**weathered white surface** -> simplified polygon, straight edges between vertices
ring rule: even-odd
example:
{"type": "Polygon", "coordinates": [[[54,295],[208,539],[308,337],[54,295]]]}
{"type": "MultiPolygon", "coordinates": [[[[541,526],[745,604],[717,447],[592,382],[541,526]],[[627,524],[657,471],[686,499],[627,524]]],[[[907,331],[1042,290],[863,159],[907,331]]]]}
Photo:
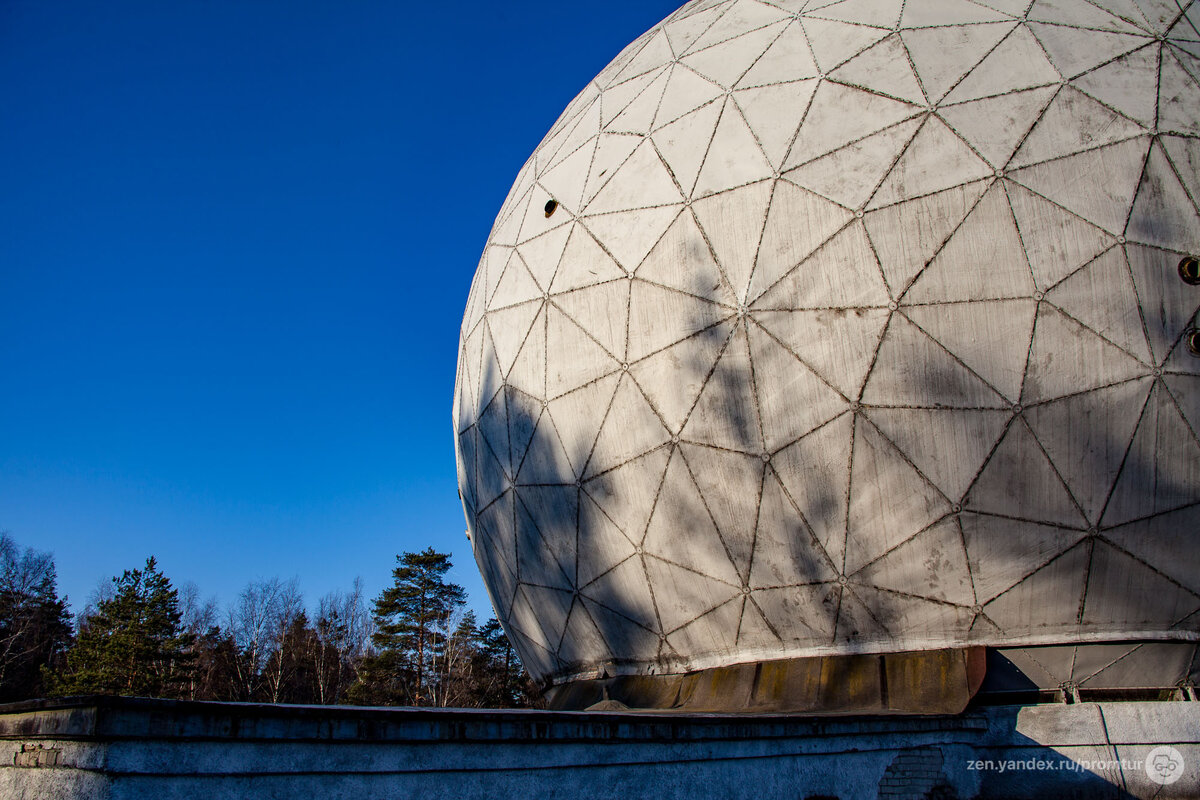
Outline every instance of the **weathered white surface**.
{"type": "Polygon", "coordinates": [[[1181,255],[1200,251],[1200,48],[1196,4],[1167,2],[800,0],[693,1],[629,46],[574,100],[520,173],[499,215],[476,275],[463,322],[454,418],[462,495],[477,558],[501,619],[533,675],[558,680],[599,673],[676,671],[765,658],[954,646],[1200,638],[1200,558],[1192,535],[1200,526],[1200,452],[1195,395],[1200,364],[1180,343],[1200,300],[1175,274],[1181,255]]]}

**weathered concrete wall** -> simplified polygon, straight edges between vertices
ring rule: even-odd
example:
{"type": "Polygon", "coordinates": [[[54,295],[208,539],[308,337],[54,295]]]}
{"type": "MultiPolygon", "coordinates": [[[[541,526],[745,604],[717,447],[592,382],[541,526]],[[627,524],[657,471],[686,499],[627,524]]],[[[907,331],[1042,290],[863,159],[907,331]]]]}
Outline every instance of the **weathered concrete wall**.
{"type": "Polygon", "coordinates": [[[367,800],[408,797],[501,798],[755,798],[938,798],[1200,797],[1200,704],[1188,702],[1124,703],[993,707],[953,717],[874,716],[810,718],[767,716],[285,707],[119,699],[86,700],[9,706],[0,717],[0,796],[14,800],[155,800],[316,797],[367,800]],[[1136,762],[1161,743],[1173,746],[1185,761],[1181,778],[1169,785],[1154,784],[1136,762]],[[1004,761],[1025,762],[1025,767],[1000,770],[1004,761]]]}

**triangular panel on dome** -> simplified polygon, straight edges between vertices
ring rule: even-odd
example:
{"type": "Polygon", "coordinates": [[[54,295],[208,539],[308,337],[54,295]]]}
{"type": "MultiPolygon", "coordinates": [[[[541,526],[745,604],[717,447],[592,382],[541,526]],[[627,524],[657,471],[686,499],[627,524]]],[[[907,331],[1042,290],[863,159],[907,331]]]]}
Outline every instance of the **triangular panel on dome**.
{"type": "Polygon", "coordinates": [[[945,103],[959,103],[970,100],[1007,94],[1032,87],[1042,87],[1058,83],[1061,79],[1059,73],[1049,61],[1040,45],[1025,26],[1018,26],[996,47],[962,80],[944,98],[945,103]]]}
{"type": "Polygon", "coordinates": [[[544,235],[552,229],[570,224],[565,215],[558,215],[552,218],[544,215],[544,208],[547,202],[553,198],[542,185],[534,184],[529,193],[524,218],[514,243],[518,245],[528,240],[544,235]]]}
{"type": "MultiPolygon", "coordinates": [[[[609,645],[608,657],[619,652],[624,659],[648,661],[658,656],[660,645],[660,638],[657,632],[659,626],[652,602],[640,615],[631,619],[631,613],[610,610],[608,606],[593,601],[585,594],[580,597],[594,624],[609,645]]],[[[642,570],[639,558],[636,562],[638,570],[642,570]]]]}
{"type": "Polygon", "coordinates": [[[1011,403],[1016,403],[1020,396],[1037,310],[1037,302],[1031,299],[1017,299],[905,307],[905,315],[1011,403]]]}
{"type": "Polygon", "coordinates": [[[1200,253],[1200,216],[1163,151],[1161,145],[1155,144],[1151,148],[1125,233],[1128,241],[1189,253],[1200,253]]]}
{"type": "Polygon", "coordinates": [[[849,399],[858,398],[890,314],[885,308],[848,310],[826,309],[791,311],[755,311],[753,317],[769,334],[783,342],[803,363],[849,399]]]}
{"type": "Polygon", "coordinates": [[[476,507],[481,513],[510,487],[511,476],[505,474],[503,467],[492,447],[480,433],[476,439],[477,467],[476,500],[476,507]]]}
{"type": "Polygon", "coordinates": [[[519,254],[514,253],[507,263],[497,284],[489,303],[489,310],[493,312],[498,309],[541,298],[543,292],[534,280],[519,254]]]}
{"type": "Polygon", "coordinates": [[[897,24],[903,5],[902,0],[839,0],[825,5],[818,3],[805,3],[813,7],[806,12],[807,16],[879,27],[893,27],[897,24]]]}
{"type": "Polygon", "coordinates": [[[679,216],[642,262],[636,273],[639,279],[700,297],[717,298],[731,304],[736,302],[711,254],[707,243],[692,214],[685,214],[679,216]]]}
{"type": "Polygon", "coordinates": [[[590,140],[584,145],[574,150],[545,172],[539,179],[539,185],[567,211],[572,214],[578,213],[582,205],[583,195],[595,149],[595,140],[590,140]]]}
{"type": "Polygon", "coordinates": [[[657,207],[583,217],[581,221],[602,246],[609,252],[623,269],[629,272],[634,271],[681,211],[681,204],[657,207]]]}
{"type": "MultiPolygon", "coordinates": [[[[618,374],[614,373],[594,381],[549,401],[545,406],[562,443],[573,475],[581,475],[591,452],[599,429],[611,404],[616,389],[618,374]]],[[[567,482],[568,478],[564,478],[558,482],[567,482]]]]}
{"type": "Polygon", "coordinates": [[[583,487],[589,497],[622,532],[634,543],[640,543],[643,537],[661,485],[671,451],[666,448],[660,448],[593,477],[584,482],[583,487]]]}
{"type": "Polygon", "coordinates": [[[1177,175],[1181,178],[1186,189],[1190,196],[1200,201],[1200,139],[1171,136],[1161,136],[1159,141],[1165,149],[1177,175]]]}
{"type": "Polygon", "coordinates": [[[581,599],[575,597],[556,653],[565,668],[591,666],[610,658],[623,643],[619,638],[614,642],[610,643],[609,639],[601,632],[581,599]]]}
{"type": "Polygon", "coordinates": [[[1156,384],[1135,433],[1102,519],[1102,525],[1108,527],[1173,510],[1200,502],[1200,445],[1167,391],[1160,384],[1156,384]]]}
{"type": "Polygon", "coordinates": [[[922,111],[921,107],[830,81],[822,81],[815,92],[803,124],[803,135],[798,136],[784,163],[784,169],[793,168],[918,114],[922,111]]]}
{"type": "Polygon", "coordinates": [[[620,166],[612,177],[587,204],[586,213],[591,215],[681,203],[683,199],[673,179],[650,142],[645,141],[620,166]]]}
{"type": "Polygon", "coordinates": [[[1200,301],[1193,292],[1181,291],[1181,282],[1178,277],[1179,254],[1148,247],[1129,245],[1125,247],[1155,362],[1162,364],[1200,307],[1200,301]]]}
{"type": "Polygon", "coordinates": [[[604,132],[600,134],[589,172],[588,179],[581,204],[585,207],[613,176],[617,170],[644,141],[644,137],[634,134],[620,134],[604,132]]]}
{"type": "Polygon", "coordinates": [[[574,232],[576,225],[563,225],[549,231],[542,235],[522,243],[516,250],[532,276],[544,292],[548,289],[558,268],[569,239],[574,232]]]}
{"type": "Polygon", "coordinates": [[[765,617],[779,631],[785,643],[815,648],[828,645],[832,638],[837,618],[839,587],[836,583],[820,583],[816,584],[756,590],[752,596],[754,601],[765,617]]]}
{"type": "Polygon", "coordinates": [[[1028,405],[1124,381],[1144,375],[1149,371],[1147,367],[1122,350],[1047,304],[1042,304],[1039,309],[1021,402],[1028,405]]]}
{"type": "Polygon", "coordinates": [[[709,27],[694,43],[688,50],[688,54],[697,52],[727,41],[744,33],[760,29],[792,17],[789,13],[773,5],[755,0],[735,0],[721,18],[720,23],[709,27]]]}
{"type": "Polygon", "coordinates": [[[1045,291],[1116,243],[1114,236],[1019,185],[1010,183],[1006,187],[1036,285],[1045,291]]]}
{"type": "Polygon", "coordinates": [[[905,304],[1003,299],[1032,296],[1034,284],[1021,239],[1003,187],[997,182],[982,198],[905,294],[903,300],[905,304]]]}
{"type": "Polygon", "coordinates": [[[642,76],[666,63],[670,62],[674,57],[666,36],[660,29],[651,33],[649,38],[637,53],[629,61],[619,73],[603,87],[606,94],[621,85],[637,77],[642,76]]]}
{"type": "Polygon", "coordinates": [[[920,123],[917,119],[906,120],[784,173],[787,179],[849,209],[860,209],[876,189],[899,155],[910,142],[920,123]]]}
{"type": "MultiPolygon", "coordinates": [[[[891,630],[873,612],[872,608],[848,586],[840,587],[840,597],[834,643],[836,645],[860,646],[864,644],[883,643],[893,644],[905,625],[898,619],[891,620],[897,630],[891,630]]],[[[877,600],[872,593],[871,600],[877,600]]]]}
{"type": "Polygon", "coordinates": [[[1150,356],[1139,310],[1137,298],[1123,250],[1119,248],[1113,248],[1065,279],[1046,295],[1046,299],[1087,327],[1143,362],[1150,363],[1150,356]]]}
{"type": "Polygon", "coordinates": [[[614,358],[624,358],[630,285],[628,280],[617,279],[554,296],[554,305],[568,316],[594,339],[614,358]]]}
{"type": "Polygon", "coordinates": [[[1170,0],[1135,0],[1145,16],[1150,23],[1154,32],[1159,33],[1167,31],[1177,19],[1181,18],[1181,8],[1189,5],[1186,0],[1182,2],[1174,2],[1170,0]]]}
{"type": "Polygon", "coordinates": [[[571,354],[569,358],[560,356],[547,359],[547,397],[555,397],[577,388],[617,369],[619,364],[604,348],[576,323],[555,307],[550,305],[547,309],[547,344],[549,352],[557,354],[571,354]]]}
{"type": "Polygon", "coordinates": [[[868,212],[864,218],[866,228],[893,296],[898,296],[905,291],[911,281],[941,247],[982,195],[990,183],[981,181],[958,186],[940,192],[868,212]]]}
{"type": "Polygon", "coordinates": [[[684,17],[673,19],[662,26],[663,30],[676,57],[686,52],[694,42],[728,10],[728,6],[723,7],[712,7],[684,17]]]}
{"type": "Polygon", "coordinates": [[[857,421],[851,476],[851,496],[848,515],[845,566],[846,575],[855,572],[881,555],[924,529],[951,510],[947,501],[876,428],[859,417],[857,421]]]}
{"type": "Polygon", "coordinates": [[[740,326],[735,331],[702,390],[682,430],[681,437],[690,441],[718,446],[746,453],[756,454],[762,452],[762,439],[753,391],[751,365],[745,331],[740,326]]]}
{"type": "Polygon", "coordinates": [[[774,176],[774,167],[767,159],[735,102],[730,98],[726,102],[692,193],[694,197],[704,197],[774,176]]]}
{"type": "Polygon", "coordinates": [[[819,73],[804,32],[797,21],[785,26],[782,32],[741,78],[738,82],[739,87],[759,86],[816,77],[819,73]]]}
{"type": "Polygon", "coordinates": [[[921,28],[939,26],[964,25],[987,22],[1009,21],[1009,16],[982,5],[966,0],[942,0],[936,3],[920,3],[906,4],[899,24],[899,28],[921,28]]]}
{"type": "Polygon", "coordinates": [[[515,479],[519,484],[568,484],[575,480],[576,474],[553,421],[548,414],[544,413],[537,420],[533,433],[523,455],[515,466],[517,473],[515,479]]]}
{"type": "Polygon", "coordinates": [[[587,463],[586,475],[592,476],[611,469],[660,446],[669,440],[670,436],[635,382],[625,373],[621,378],[598,435],[590,458],[587,463]]]}
{"type": "Polygon", "coordinates": [[[578,531],[578,585],[584,587],[625,560],[634,557],[634,543],[629,540],[586,492],[580,496],[580,527],[578,531]]]}
{"type": "Polygon", "coordinates": [[[781,166],[816,88],[818,81],[814,78],[737,90],[732,96],[771,165],[775,167],[781,166]]]}
{"type": "Polygon", "coordinates": [[[497,365],[502,373],[508,373],[518,353],[542,307],[542,300],[537,300],[486,312],[487,325],[497,365]]]}
{"type": "Polygon", "coordinates": [[[813,193],[787,182],[778,182],[771,197],[771,205],[758,249],[748,297],[756,298],[838,231],[851,217],[850,212],[813,193]]]}
{"type": "Polygon", "coordinates": [[[907,54],[897,34],[882,40],[829,73],[829,79],[856,86],[874,92],[912,103],[923,104],[927,101],[909,63],[907,54]]]}
{"type": "Polygon", "coordinates": [[[994,171],[976,154],[938,117],[929,117],[909,145],[871,200],[868,208],[877,208],[980,179],[994,171]]]}
{"type": "Polygon", "coordinates": [[[518,594],[522,595],[536,613],[536,622],[548,650],[557,651],[574,604],[573,593],[569,590],[524,584],[518,590],[518,594]]]}
{"type": "Polygon", "coordinates": [[[751,597],[747,597],[746,601],[743,606],[742,616],[737,629],[737,644],[739,648],[752,649],[770,648],[778,647],[782,641],[780,635],[766,619],[764,614],[754,602],[751,597]]]}
{"type": "Polygon", "coordinates": [[[1073,81],[1075,86],[1147,128],[1154,126],[1156,109],[1158,73],[1158,48],[1145,46],[1079,77],[1073,81]]]}
{"type": "Polygon", "coordinates": [[[1034,22],[1029,24],[1030,29],[1044,47],[1052,62],[1065,77],[1072,78],[1146,44],[1153,40],[1146,34],[1132,34],[1085,29],[1068,26],[1034,22]]]}
{"type": "Polygon", "coordinates": [[[1157,515],[1102,531],[1102,535],[1117,546],[1131,553],[1154,569],[1195,592],[1200,592],[1200,575],[1195,568],[1194,560],[1180,556],[1193,550],[1197,527],[1200,523],[1200,505],[1192,505],[1176,511],[1157,515]]]}
{"type": "Polygon", "coordinates": [[[512,470],[511,474],[517,471],[529,447],[542,411],[542,401],[509,386],[504,391],[507,407],[512,470]]]}
{"type": "Polygon", "coordinates": [[[1057,633],[1075,630],[1078,613],[1085,589],[1090,556],[1087,544],[1080,544],[1053,560],[1006,591],[983,604],[983,610],[1003,631],[1015,633],[1057,633]]]}
{"type": "MultiPolygon", "coordinates": [[[[680,64],[672,65],[667,87],[656,113],[654,124],[656,133],[703,108],[715,105],[715,109],[719,109],[721,104],[713,101],[723,96],[725,89],[680,64]]],[[[716,120],[716,114],[712,114],[712,123],[708,128],[710,134],[716,120]]],[[[696,137],[689,136],[684,138],[691,139],[696,137]]]]}
{"type": "Polygon", "coordinates": [[[757,325],[749,325],[748,330],[755,394],[762,423],[766,452],[770,453],[795,440],[846,410],[846,400],[806,366],[792,353],[757,325]]]}
{"type": "Polygon", "coordinates": [[[792,502],[801,513],[833,564],[840,566],[843,559],[849,487],[851,445],[854,415],[846,413],[772,456],[772,469],[792,502]]]}
{"type": "Polygon", "coordinates": [[[926,94],[933,103],[939,100],[964,76],[975,68],[995,45],[1016,26],[1014,21],[901,30],[901,35],[926,94]]]}
{"type": "MultiPolygon", "coordinates": [[[[1179,407],[1194,436],[1200,439],[1200,374],[1168,374],[1163,376],[1163,381],[1179,407]]],[[[1200,373],[1200,365],[1197,365],[1196,372],[1200,373]]]]}
{"type": "Polygon", "coordinates": [[[703,163],[723,107],[722,103],[712,102],[687,114],[657,130],[652,136],[655,145],[685,195],[691,196],[701,167],[703,163]]]}
{"type": "Polygon", "coordinates": [[[550,293],[560,293],[605,282],[624,276],[624,272],[583,227],[576,225],[573,229],[562,255],[560,264],[551,281],[549,289],[550,293]]]}
{"type": "Polygon", "coordinates": [[[971,576],[960,530],[956,519],[951,518],[940,522],[890,551],[850,577],[857,589],[863,584],[881,589],[937,600],[962,606],[970,606],[974,604],[971,576]]]}
{"type": "Polygon", "coordinates": [[[1095,544],[1087,591],[1084,601],[1082,625],[1110,629],[1139,630],[1173,624],[1200,609],[1200,596],[1148,566],[1100,540],[1095,544]]]}
{"type": "Polygon", "coordinates": [[[782,32],[786,23],[777,23],[745,33],[737,37],[701,50],[693,50],[680,59],[681,63],[693,69],[701,75],[726,88],[732,88],[782,32]]]}
{"type": "Polygon", "coordinates": [[[653,598],[641,556],[633,556],[602,574],[580,590],[583,597],[652,630],[658,627],[653,598]]]}
{"type": "Polygon", "coordinates": [[[1140,136],[1122,142],[1009,172],[1008,177],[1080,216],[1085,220],[1113,234],[1118,234],[1123,231],[1140,177],[1149,138],[1140,136]]]}
{"type": "Polygon", "coordinates": [[[1096,661],[1082,659],[1088,650],[1081,650],[1076,675],[1081,688],[1106,688],[1110,686],[1156,688],[1165,682],[1174,683],[1186,676],[1197,652],[1196,645],[1179,642],[1124,644],[1128,655],[1112,658],[1118,648],[1114,646],[1106,659],[1110,662],[1099,669],[1101,665],[1096,661]],[[1081,667],[1091,670],[1091,674],[1079,671],[1081,667]],[[1173,676],[1167,681],[1163,681],[1163,676],[1173,676]]]}
{"type": "Polygon", "coordinates": [[[1087,527],[1086,519],[1024,421],[1018,417],[1012,424],[969,490],[969,495],[961,502],[965,509],[1055,525],[1082,529],[1087,527]]]}
{"type": "Polygon", "coordinates": [[[574,486],[527,486],[518,488],[515,506],[517,534],[516,544],[519,580],[523,583],[571,590],[575,585],[576,563],[576,538],[578,491],[574,486]]]}
{"type": "Polygon", "coordinates": [[[635,279],[631,283],[627,360],[632,363],[713,326],[730,316],[733,310],[696,296],[635,279]]]}
{"type": "Polygon", "coordinates": [[[1072,396],[1056,401],[1031,407],[1024,412],[1028,424],[1092,524],[1097,524],[1127,450],[1147,398],[1149,379],[1142,379],[1072,396]]]}
{"type": "Polygon", "coordinates": [[[927,407],[976,408],[1001,408],[1009,406],[999,394],[957,360],[938,343],[902,315],[893,314],[862,395],[862,403],[869,405],[927,407]]]}
{"type": "Polygon", "coordinates": [[[754,544],[754,552],[748,584],[753,588],[758,588],[836,580],[841,563],[832,563],[800,514],[785,493],[774,472],[768,471],[764,479],[754,544]]]}
{"type": "Polygon", "coordinates": [[[801,21],[817,64],[821,70],[827,72],[855,56],[889,34],[890,29],[805,16],[801,21]]]}
{"type": "Polygon", "coordinates": [[[515,575],[515,558],[514,542],[508,541],[505,546],[497,544],[489,532],[477,528],[474,541],[476,563],[485,579],[485,586],[499,619],[506,620],[511,606],[517,583],[515,575]]]}
{"type": "Polygon", "coordinates": [[[939,107],[938,115],[993,166],[999,168],[1007,165],[1016,148],[1043,112],[1057,88],[1052,86],[1044,86],[992,97],[939,107]]]}
{"type": "Polygon", "coordinates": [[[848,588],[869,607],[875,619],[888,628],[895,631],[895,638],[901,646],[908,637],[913,637],[926,641],[934,638],[944,641],[961,641],[967,637],[975,617],[970,605],[959,605],[865,585],[853,583],[848,588]]]}
{"type": "Polygon", "coordinates": [[[1128,139],[1145,133],[1142,126],[1121,116],[1077,89],[1067,86],[1059,91],[1009,163],[1011,169],[1070,155],[1128,139]]]}
{"type": "Polygon", "coordinates": [[[868,416],[925,477],[947,497],[956,501],[962,497],[1004,431],[1012,413],[1001,410],[878,408],[869,410],[868,416]]]}
{"type": "Polygon", "coordinates": [[[1131,33],[1145,33],[1140,28],[1086,0],[1037,0],[1030,9],[1027,17],[1031,20],[1081,28],[1131,33]]]}
{"type": "Polygon", "coordinates": [[[733,322],[724,322],[667,347],[629,366],[629,371],[671,433],[679,433],[729,338],[733,322]]]}
{"type": "Polygon", "coordinates": [[[756,456],[730,452],[715,448],[681,444],[679,449],[691,472],[704,504],[715,524],[742,582],[748,580],[763,480],[764,463],[756,456]]]}
{"type": "Polygon", "coordinates": [[[653,127],[653,122],[668,80],[669,69],[662,69],[653,74],[654,80],[648,85],[611,120],[606,123],[605,130],[615,133],[629,133],[648,134],[653,127]]]}
{"type": "Polygon", "coordinates": [[[546,326],[545,307],[543,306],[531,326],[511,367],[505,377],[505,384],[536,398],[545,398],[546,351],[545,344],[545,330],[546,326]]]}
{"type": "Polygon", "coordinates": [[[1011,587],[1083,538],[1086,531],[1055,527],[1014,519],[964,513],[961,517],[962,533],[967,551],[967,562],[971,567],[971,575],[979,601],[989,600],[1011,587]]]}
{"type": "MultiPolygon", "coordinates": [[[[537,178],[540,183],[550,173],[569,160],[579,163],[578,157],[581,151],[586,152],[587,158],[582,161],[583,168],[581,178],[586,178],[587,165],[595,148],[595,138],[601,129],[600,120],[600,105],[598,99],[593,98],[586,107],[582,107],[577,115],[535,151],[538,155],[537,164],[537,178]]],[[[572,209],[576,209],[580,198],[576,196],[572,209]]],[[[594,85],[589,83],[589,87],[594,89],[594,85]]]]}
{"type": "Polygon", "coordinates": [[[752,302],[755,309],[809,309],[826,308],[859,309],[887,306],[889,299],[880,268],[862,224],[857,221],[844,228],[752,302]]]}
{"type": "Polygon", "coordinates": [[[505,625],[505,631],[525,668],[536,674],[549,674],[559,667],[559,662],[550,648],[547,635],[540,628],[538,616],[522,592],[517,591],[505,625]]]}
{"type": "Polygon", "coordinates": [[[736,298],[744,298],[747,290],[758,244],[762,237],[773,186],[772,181],[761,181],[740,188],[727,191],[693,202],[691,207],[736,298]]]}
{"type": "Polygon", "coordinates": [[[735,652],[737,633],[745,600],[742,596],[734,596],[723,603],[706,611],[667,635],[667,644],[678,653],[685,656],[697,656],[728,655],[735,652]]]}
{"type": "Polygon", "coordinates": [[[739,586],[741,581],[730,559],[719,533],[705,508],[700,495],[682,458],[676,455],[669,464],[658,502],[650,519],[645,538],[641,545],[645,553],[670,562],[695,574],[707,576],[714,582],[722,582],[731,587],[739,586]]]}

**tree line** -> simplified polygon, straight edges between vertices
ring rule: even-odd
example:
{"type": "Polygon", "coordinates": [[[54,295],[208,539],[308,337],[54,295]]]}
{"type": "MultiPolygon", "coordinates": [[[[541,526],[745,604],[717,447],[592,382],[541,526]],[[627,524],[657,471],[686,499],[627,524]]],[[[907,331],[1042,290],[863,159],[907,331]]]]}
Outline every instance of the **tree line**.
{"type": "Polygon", "coordinates": [[[307,609],[296,581],[273,578],[251,582],[223,613],[191,583],[177,589],[151,556],[141,568],[129,569],[102,586],[94,599],[73,621],[65,598],[58,597],[52,556],[18,546],[9,534],[0,532],[0,703],[37,697],[97,694],[245,702],[507,708],[539,705],[538,694],[495,618],[480,624],[467,605],[463,588],[446,580],[451,558],[430,548],[398,555],[391,585],[369,602],[358,579],[349,590],[329,593],[307,609]]]}

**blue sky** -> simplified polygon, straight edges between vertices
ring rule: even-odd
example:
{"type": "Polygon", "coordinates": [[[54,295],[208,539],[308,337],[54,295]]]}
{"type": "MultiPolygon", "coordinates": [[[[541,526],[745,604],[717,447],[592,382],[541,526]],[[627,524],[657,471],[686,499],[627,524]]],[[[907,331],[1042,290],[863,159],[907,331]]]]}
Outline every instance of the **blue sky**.
{"type": "Polygon", "coordinates": [[[55,553],[60,587],[78,611],[99,582],[154,555],[175,583],[191,581],[226,604],[250,579],[297,576],[309,602],[362,576],[372,597],[389,582],[395,554],[430,546],[453,553],[456,578],[481,612],[489,607],[471,557],[456,491],[450,413],[458,330],[471,277],[496,212],[520,166],[570,99],[626,44],[675,8],[671,1],[617,0],[593,4],[180,0],[113,3],[7,0],[0,9],[0,422],[0,525],[20,543],[55,553]]]}

